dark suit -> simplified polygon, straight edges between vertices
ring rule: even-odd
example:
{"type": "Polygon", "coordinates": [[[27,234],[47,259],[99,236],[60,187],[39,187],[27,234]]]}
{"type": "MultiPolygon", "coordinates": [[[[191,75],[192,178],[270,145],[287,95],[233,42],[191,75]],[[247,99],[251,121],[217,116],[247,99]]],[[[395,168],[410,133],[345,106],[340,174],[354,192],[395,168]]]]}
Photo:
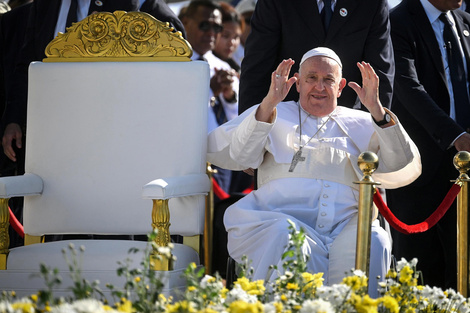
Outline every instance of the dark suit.
{"type": "MultiPolygon", "coordinates": [[[[61,4],[61,0],[35,0],[31,8],[30,17],[27,23],[27,29],[25,42],[21,50],[21,60],[18,65],[13,78],[12,78],[15,83],[15,87],[11,94],[7,98],[7,105],[3,124],[16,123],[24,127],[26,116],[27,88],[27,68],[32,61],[41,61],[45,56],[45,49],[47,45],[56,35],[54,32],[58,17],[61,4]]],[[[141,11],[147,12],[163,22],[169,22],[176,30],[181,31],[185,37],[184,27],[180,21],[163,0],[146,0],[142,6],[141,11]]],[[[97,6],[95,0],[90,2],[89,14],[95,12],[113,12],[117,10],[132,11],[137,11],[139,8],[139,0],[101,0],[102,6],[97,6]]]]}
{"type": "MultiPolygon", "coordinates": [[[[2,73],[1,74],[5,79],[1,87],[10,86],[12,82],[11,78],[14,72],[14,65],[18,59],[19,51],[25,35],[26,29],[26,23],[30,9],[31,4],[27,4],[18,7],[4,14],[0,21],[0,56],[2,73]]],[[[0,176],[11,176],[23,174],[23,167],[17,169],[17,163],[12,161],[2,152],[0,155],[0,176]]],[[[18,220],[22,222],[22,216],[23,198],[15,197],[9,200],[9,206],[12,210],[18,220]]],[[[10,227],[9,231],[10,241],[10,248],[23,245],[23,239],[10,227]]],[[[1,104],[1,111],[3,115],[5,99],[3,98],[1,104]]],[[[21,153],[18,163],[22,164],[25,162],[21,153]]],[[[3,135],[3,127],[0,127],[0,134],[3,135]]]]}
{"type": "MultiPolygon", "coordinates": [[[[343,66],[343,76],[349,81],[355,81],[362,85],[362,79],[356,63],[362,61],[370,62],[380,77],[380,97],[383,105],[389,107],[391,102],[392,86],[394,72],[393,53],[391,45],[387,1],[383,0],[338,0],[327,32],[325,32],[317,5],[315,0],[258,0],[251,22],[252,31],[247,40],[245,48],[245,56],[242,62],[242,69],[240,83],[240,90],[239,111],[241,112],[254,105],[260,103],[268,91],[272,73],[283,59],[292,58],[296,62],[291,71],[291,75],[297,71],[302,55],[310,49],[320,46],[325,46],[334,50],[342,60],[343,66]]],[[[347,86],[339,99],[339,104],[352,108],[356,100],[356,93],[347,86]]],[[[285,100],[298,100],[298,95],[294,87],[285,100]]]]}
{"type": "MultiPolygon", "coordinates": [[[[441,203],[451,186],[450,180],[458,178],[458,173],[453,166],[452,159],[457,151],[454,147],[449,148],[456,137],[465,130],[449,117],[450,107],[450,98],[445,74],[443,61],[436,37],[428,18],[419,0],[405,0],[390,13],[396,72],[392,108],[409,134],[420,150],[423,168],[422,175],[411,185],[395,190],[387,191],[388,205],[399,219],[408,224],[419,223],[426,219],[441,203]]],[[[455,204],[434,228],[424,233],[413,235],[404,235],[392,230],[393,244],[393,252],[396,257],[409,259],[418,257],[418,269],[423,271],[424,283],[445,288],[449,287],[456,288],[456,213],[455,204]]],[[[469,36],[470,22],[470,15],[460,10],[456,10],[452,12],[465,54],[467,65],[469,65],[470,40],[469,36]]]]}

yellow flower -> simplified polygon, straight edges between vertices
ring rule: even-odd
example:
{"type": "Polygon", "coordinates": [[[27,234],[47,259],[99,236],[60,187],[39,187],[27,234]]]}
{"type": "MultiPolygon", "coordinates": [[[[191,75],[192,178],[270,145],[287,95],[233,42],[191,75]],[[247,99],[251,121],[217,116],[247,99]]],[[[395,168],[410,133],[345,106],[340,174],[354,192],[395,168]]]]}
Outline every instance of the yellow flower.
{"type": "Polygon", "coordinates": [[[229,291],[228,289],[224,287],[220,292],[221,297],[225,299],[227,294],[229,291]]]}
{"type": "Polygon", "coordinates": [[[173,305],[169,304],[166,311],[169,313],[176,312],[181,312],[190,313],[194,312],[195,313],[196,311],[193,306],[192,303],[185,300],[185,301],[178,302],[173,305]]]}
{"type": "Polygon", "coordinates": [[[393,278],[393,279],[397,277],[397,272],[393,270],[389,270],[386,276],[386,278],[393,278]]]}
{"type": "Polygon", "coordinates": [[[283,310],[283,304],[280,302],[277,302],[273,303],[273,304],[276,310],[276,313],[281,313],[283,310]]]}
{"type": "Polygon", "coordinates": [[[249,281],[246,277],[242,277],[237,279],[237,280],[234,284],[239,286],[250,295],[263,295],[265,291],[264,281],[262,280],[258,280],[253,282],[249,281]]]}
{"type": "Polygon", "coordinates": [[[400,274],[399,281],[400,283],[410,285],[412,282],[412,277],[413,271],[409,266],[405,266],[401,269],[400,274]]]}
{"type": "Polygon", "coordinates": [[[136,277],[134,278],[135,282],[140,282],[141,281],[141,277],[136,277]]]}
{"type": "Polygon", "coordinates": [[[284,302],[286,302],[288,299],[286,295],[284,294],[281,295],[281,300],[284,302]]]}
{"type": "Polygon", "coordinates": [[[368,280],[366,276],[350,276],[343,278],[343,279],[342,283],[350,287],[353,291],[357,291],[363,287],[367,287],[367,282],[368,280]]]}
{"type": "Polygon", "coordinates": [[[114,310],[111,306],[107,305],[103,305],[103,309],[106,311],[114,311],[114,310]]]}
{"type": "Polygon", "coordinates": [[[297,290],[299,288],[298,284],[294,283],[288,283],[286,287],[289,290],[297,290]]]}
{"type": "Polygon", "coordinates": [[[17,302],[12,304],[12,308],[16,311],[20,311],[23,313],[31,313],[35,312],[34,306],[33,303],[21,302],[17,302]]]}
{"type": "Polygon", "coordinates": [[[240,300],[238,300],[231,303],[228,309],[228,312],[233,313],[260,313],[264,312],[264,310],[263,306],[259,301],[255,303],[248,303],[244,301],[240,300]]]}
{"type": "Polygon", "coordinates": [[[34,294],[32,296],[31,294],[31,299],[33,302],[37,302],[38,298],[38,295],[34,294]]]}
{"type": "Polygon", "coordinates": [[[309,272],[305,272],[301,274],[303,279],[304,284],[308,284],[314,287],[319,287],[323,285],[324,277],[323,279],[323,274],[322,272],[314,274],[308,273],[309,272]]]}
{"type": "Polygon", "coordinates": [[[381,301],[386,309],[391,313],[398,313],[400,308],[399,307],[397,300],[395,298],[388,296],[383,296],[385,297],[381,298],[381,301]]]}
{"type": "Polygon", "coordinates": [[[396,296],[394,295],[400,296],[403,292],[400,287],[401,286],[399,286],[393,285],[395,286],[391,286],[390,290],[390,294],[394,296],[396,296]]]}
{"type": "Polygon", "coordinates": [[[205,308],[203,309],[198,311],[198,313],[218,313],[217,311],[210,308],[205,308]]]}
{"type": "Polygon", "coordinates": [[[377,306],[380,300],[372,299],[368,296],[370,295],[365,295],[365,296],[361,298],[360,296],[353,293],[352,295],[351,293],[351,300],[350,300],[353,304],[358,313],[376,313],[377,311],[377,306]]]}
{"type": "Polygon", "coordinates": [[[118,311],[132,313],[130,312],[135,312],[135,311],[132,306],[132,302],[130,300],[123,298],[122,297],[121,302],[120,302],[116,304],[116,308],[118,311]]]}
{"type": "Polygon", "coordinates": [[[190,291],[195,291],[197,288],[194,286],[189,286],[187,289],[187,291],[192,292],[190,291]]]}

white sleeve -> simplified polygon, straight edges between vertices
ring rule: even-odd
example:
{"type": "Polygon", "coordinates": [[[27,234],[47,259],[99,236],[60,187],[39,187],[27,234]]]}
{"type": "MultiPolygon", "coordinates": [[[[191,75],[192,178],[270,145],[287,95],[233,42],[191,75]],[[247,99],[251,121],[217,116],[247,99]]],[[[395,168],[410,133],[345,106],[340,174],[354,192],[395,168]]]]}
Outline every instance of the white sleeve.
{"type": "Polygon", "coordinates": [[[258,106],[254,106],[236,118],[220,126],[209,134],[207,160],[211,163],[220,167],[233,170],[243,170],[249,168],[257,168],[263,160],[268,140],[268,136],[275,122],[271,123],[258,122],[255,117],[258,106]]]}

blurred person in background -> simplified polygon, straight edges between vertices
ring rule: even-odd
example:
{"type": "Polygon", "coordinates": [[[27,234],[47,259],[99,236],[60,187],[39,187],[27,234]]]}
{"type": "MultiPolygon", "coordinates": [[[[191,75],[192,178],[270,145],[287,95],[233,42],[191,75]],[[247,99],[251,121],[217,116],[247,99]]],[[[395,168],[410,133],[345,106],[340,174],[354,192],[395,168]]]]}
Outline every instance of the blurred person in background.
{"type": "Polygon", "coordinates": [[[220,4],[222,12],[222,19],[223,29],[221,34],[218,38],[216,42],[213,54],[229,64],[233,69],[240,73],[240,64],[233,59],[233,55],[240,45],[240,40],[244,29],[245,23],[240,14],[236,11],[234,7],[227,3],[221,2],[220,4]]]}
{"type": "Polygon", "coordinates": [[[240,38],[240,44],[232,57],[241,67],[241,63],[243,59],[245,51],[245,43],[247,38],[251,31],[251,18],[253,14],[256,4],[257,0],[243,0],[237,3],[235,8],[242,17],[244,21],[244,29],[242,30],[242,34],[240,38]]]}

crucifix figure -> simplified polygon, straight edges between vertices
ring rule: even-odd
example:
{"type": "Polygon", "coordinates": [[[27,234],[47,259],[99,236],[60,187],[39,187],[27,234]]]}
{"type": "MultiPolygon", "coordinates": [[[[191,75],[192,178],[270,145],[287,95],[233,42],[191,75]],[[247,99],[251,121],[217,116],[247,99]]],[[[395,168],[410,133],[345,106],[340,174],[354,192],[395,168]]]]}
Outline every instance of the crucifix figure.
{"type": "Polygon", "coordinates": [[[300,147],[298,151],[295,153],[291,162],[290,169],[289,167],[289,172],[293,172],[296,166],[299,161],[305,161],[305,157],[302,156],[302,148],[304,147],[300,147]]]}

